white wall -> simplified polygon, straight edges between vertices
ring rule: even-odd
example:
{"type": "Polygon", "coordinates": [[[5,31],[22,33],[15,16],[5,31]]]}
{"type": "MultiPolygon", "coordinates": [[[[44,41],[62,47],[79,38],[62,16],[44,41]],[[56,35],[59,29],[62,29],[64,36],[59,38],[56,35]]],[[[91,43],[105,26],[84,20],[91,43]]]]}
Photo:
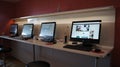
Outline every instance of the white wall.
{"type": "Polygon", "coordinates": [[[66,32],[67,30],[67,34],[69,37],[71,27],[72,21],[78,21],[93,20],[102,20],[102,27],[101,34],[100,45],[102,45],[113,46],[114,44],[114,32],[115,16],[115,11],[113,7],[104,7],[100,8],[96,8],[90,9],[78,10],[74,11],[62,12],[55,14],[54,13],[49,15],[35,16],[33,18],[21,19],[24,21],[18,20],[16,20],[16,24],[17,23],[21,25],[25,23],[32,23],[36,25],[38,27],[34,28],[37,30],[35,30],[35,34],[38,35],[39,33],[40,28],[40,24],[43,22],[56,22],[57,24],[56,33],[56,37],[57,39],[61,39],[61,38],[63,39],[66,32]]]}

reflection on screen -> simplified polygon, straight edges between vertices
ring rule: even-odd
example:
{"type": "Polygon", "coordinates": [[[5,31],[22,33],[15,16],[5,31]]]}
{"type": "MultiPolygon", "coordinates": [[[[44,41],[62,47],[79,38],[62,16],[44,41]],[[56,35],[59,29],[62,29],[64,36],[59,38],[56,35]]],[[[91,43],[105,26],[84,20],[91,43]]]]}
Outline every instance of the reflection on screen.
{"type": "Polygon", "coordinates": [[[22,32],[22,36],[26,38],[31,38],[33,34],[33,24],[24,24],[22,32]]]}
{"type": "Polygon", "coordinates": [[[12,24],[10,27],[10,32],[11,36],[16,36],[18,31],[18,24],[12,24]]]}
{"type": "Polygon", "coordinates": [[[42,23],[41,26],[41,30],[39,35],[42,40],[47,41],[53,41],[54,37],[55,27],[55,22],[50,22],[48,23],[42,23]]]}

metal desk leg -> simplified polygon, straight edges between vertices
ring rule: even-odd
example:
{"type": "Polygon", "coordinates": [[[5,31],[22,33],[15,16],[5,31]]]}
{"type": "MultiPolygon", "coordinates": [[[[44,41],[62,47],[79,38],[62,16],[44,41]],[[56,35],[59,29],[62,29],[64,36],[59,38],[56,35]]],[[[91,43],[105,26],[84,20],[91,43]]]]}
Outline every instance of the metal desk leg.
{"type": "Polygon", "coordinates": [[[95,58],[95,67],[99,66],[98,65],[98,59],[100,58],[96,57],[95,58]]]}
{"type": "Polygon", "coordinates": [[[35,61],[35,45],[33,43],[33,61],[35,61]]]}

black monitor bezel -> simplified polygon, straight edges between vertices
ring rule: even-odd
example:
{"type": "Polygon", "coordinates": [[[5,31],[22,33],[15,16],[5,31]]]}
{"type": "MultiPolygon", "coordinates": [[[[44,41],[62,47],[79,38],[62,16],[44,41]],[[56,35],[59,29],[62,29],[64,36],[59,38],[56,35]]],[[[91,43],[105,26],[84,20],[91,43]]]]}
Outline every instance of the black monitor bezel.
{"type": "Polygon", "coordinates": [[[9,32],[11,37],[12,36],[17,36],[18,34],[18,28],[18,24],[11,24],[10,27],[9,32]],[[17,31],[16,33],[11,32],[11,28],[12,26],[16,26],[17,26],[17,27],[16,27],[17,31]]]}
{"type": "Polygon", "coordinates": [[[78,23],[91,22],[101,22],[101,20],[89,20],[87,21],[73,21],[71,27],[70,37],[70,41],[74,41],[81,42],[86,43],[84,42],[88,43],[99,44],[100,42],[101,29],[101,23],[98,24],[100,24],[99,31],[99,38],[97,39],[90,39],[78,38],[72,38],[72,33],[73,25],[74,23],[78,23]]]}
{"type": "Polygon", "coordinates": [[[34,24],[24,24],[22,30],[21,34],[22,38],[33,38],[33,34],[34,28],[34,24]],[[26,35],[22,35],[24,27],[24,26],[28,26],[26,25],[32,25],[32,26],[31,36],[29,37],[24,36],[26,35]]]}
{"type": "Polygon", "coordinates": [[[55,37],[56,27],[56,22],[42,22],[40,28],[39,36],[42,41],[50,42],[54,42],[55,41],[55,37]],[[54,24],[53,37],[54,38],[50,41],[45,40],[41,38],[40,33],[41,35],[41,31],[43,24],[54,24]]]}

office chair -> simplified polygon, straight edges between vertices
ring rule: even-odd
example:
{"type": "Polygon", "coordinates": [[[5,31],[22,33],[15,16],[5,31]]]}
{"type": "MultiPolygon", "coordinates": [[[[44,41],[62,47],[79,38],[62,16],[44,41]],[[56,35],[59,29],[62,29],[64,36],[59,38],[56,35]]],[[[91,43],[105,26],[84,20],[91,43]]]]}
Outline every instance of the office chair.
{"type": "Polygon", "coordinates": [[[33,59],[34,61],[27,64],[26,65],[25,67],[50,67],[50,64],[48,62],[44,61],[36,61],[35,58],[35,45],[33,45],[33,59]]]}
{"type": "Polygon", "coordinates": [[[0,54],[2,61],[3,59],[3,64],[1,64],[5,67],[6,67],[6,61],[7,53],[9,53],[13,50],[9,47],[6,47],[2,45],[0,45],[0,54]]]}
{"type": "Polygon", "coordinates": [[[42,61],[34,61],[29,63],[25,66],[28,67],[50,67],[50,64],[48,62],[42,61]]]}

